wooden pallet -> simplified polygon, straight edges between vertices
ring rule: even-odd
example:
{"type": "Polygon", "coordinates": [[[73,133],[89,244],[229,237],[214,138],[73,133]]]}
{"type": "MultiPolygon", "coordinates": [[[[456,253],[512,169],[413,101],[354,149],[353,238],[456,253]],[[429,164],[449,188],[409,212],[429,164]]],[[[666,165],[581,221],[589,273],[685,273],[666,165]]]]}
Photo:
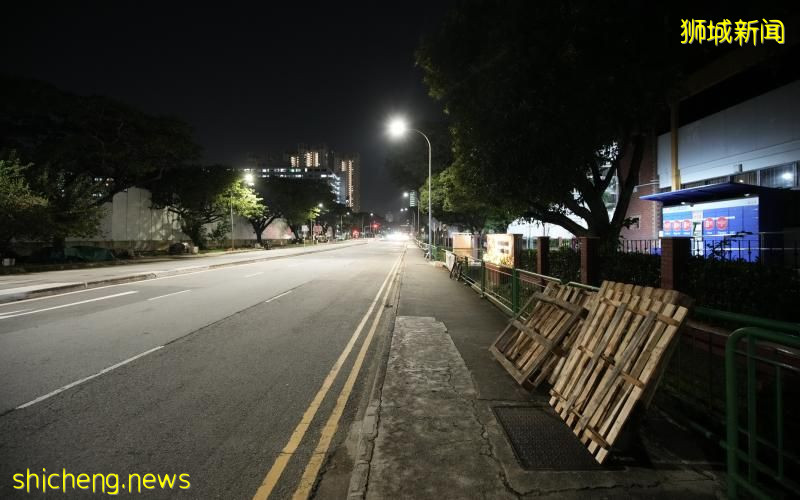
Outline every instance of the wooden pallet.
{"type": "Polygon", "coordinates": [[[522,308],[520,314],[511,319],[506,327],[490,347],[490,351],[518,383],[528,388],[533,388],[554,375],[563,362],[575,336],[580,331],[583,320],[588,311],[584,306],[593,298],[594,292],[555,283],[550,283],[543,292],[534,294],[522,308]]]}
{"type": "Polygon", "coordinates": [[[604,282],[578,335],[551,392],[550,404],[590,451],[599,463],[603,463],[637,402],[646,398],[657,384],[677,334],[689,314],[686,297],[674,291],[609,282],[604,282]]]}

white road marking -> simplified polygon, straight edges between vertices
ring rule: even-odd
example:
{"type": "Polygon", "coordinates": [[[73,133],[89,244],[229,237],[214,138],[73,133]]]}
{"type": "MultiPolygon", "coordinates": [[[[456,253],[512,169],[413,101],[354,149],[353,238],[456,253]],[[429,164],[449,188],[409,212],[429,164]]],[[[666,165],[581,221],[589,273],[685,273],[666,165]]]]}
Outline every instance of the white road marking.
{"type": "Polygon", "coordinates": [[[27,315],[74,306],[87,303],[123,296],[131,294],[140,293],[137,291],[129,291],[116,294],[86,300],[73,303],[50,307],[47,308],[7,315],[0,317],[0,320],[27,315]]]}
{"type": "Polygon", "coordinates": [[[263,270],[262,272],[258,272],[250,274],[244,276],[244,278],[248,278],[256,276],[263,274],[264,274],[263,270]]]}
{"type": "Polygon", "coordinates": [[[176,295],[192,291],[188,289],[176,292],[158,296],[147,299],[149,301],[151,301],[159,299],[176,295]]]}
{"type": "MultiPolygon", "coordinates": [[[[147,279],[143,280],[96,287],[92,287],[74,291],[45,296],[2,303],[0,303],[0,307],[20,304],[35,301],[46,300],[73,294],[83,293],[107,288],[133,285],[160,280],[180,278],[196,274],[224,270],[230,270],[229,266],[201,270],[193,272],[147,279]]],[[[300,254],[295,255],[291,254],[277,255],[270,259],[264,261],[246,262],[238,265],[245,265],[262,264],[266,262],[277,262],[282,259],[302,256],[307,254],[300,254]]],[[[147,272],[150,274],[155,274],[165,272],[174,271],[175,269],[170,270],[161,270],[147,272]]],[[[363,245],[364,243],[359,244],[348,245],[334,249],[335,250],[363,245]]],[[[294,267],[301,264],[294,264],[287,267],[294,267]]],[[[77,285],[83,283],[73,283],[77,285]]]]}
{"type": "Polygon", "coordinates": [[[42,396],[16,407],[16,411],[33,405],[49,398],[78,385],[88,381],[140,358],[158,350],[165,346],[158,346],[156,347],[127,359],[123,361],[103,369],[97,373],[73,382],[42,396]]]}
{"type": "Polygon", "coordinates": [[[28,311],[31,309],[23,309],[19,310],[11,311],[0,313],[0,317],[9,315],[26,311],[28,311]]]}
{"type": "Polygon", "coordinates": [[[289,290],[273,297],[265,301],[265,303],[268,303],[279,298],[288,294],[292,293],[292,290],[289,290]]]}

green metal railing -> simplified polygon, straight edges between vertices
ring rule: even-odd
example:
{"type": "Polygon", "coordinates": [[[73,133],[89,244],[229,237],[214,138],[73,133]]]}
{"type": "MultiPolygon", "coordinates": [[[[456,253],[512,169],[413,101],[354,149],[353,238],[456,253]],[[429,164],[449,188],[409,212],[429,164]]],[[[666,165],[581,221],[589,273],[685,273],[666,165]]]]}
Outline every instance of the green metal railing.
{"type": "MultiPolygon", "coordinates": [[[[793,375],[792,386],[796,387],[800,366],[787,363],[787,356],[779,356],[782,348],[800,349],[800,336],[790,333],[749,326],[734,331],[728,339],[725,348],[726,438],[728,482],[728,496],[732,499],[737,499],[742,491],[757,498],[765,499],[800,495],[800,484],[794,480],[800,467],[800,458],[797,454],[797,435],[791,435],[791,440],[787,439],[787,421],[796,424],[795,416],[787,413],[785,391],[788,387],[786,373],[793,375]],[[745,398],[740,397],[737,371],[742,369],[742,356],[744,360],[745,382],[745,398]],[[773,411],[759,411],[766,399],[773,411]],[[746,351],[736,350],[741,342],[746,342],[746,351]],[[744,426],[740,425],[740,413],[745,413],[744,426]],[[769,356],[777,351],[778,356],[769,356]]],[[[796,405],[796,399],[791,397],[790,402],[796,405]]]]}

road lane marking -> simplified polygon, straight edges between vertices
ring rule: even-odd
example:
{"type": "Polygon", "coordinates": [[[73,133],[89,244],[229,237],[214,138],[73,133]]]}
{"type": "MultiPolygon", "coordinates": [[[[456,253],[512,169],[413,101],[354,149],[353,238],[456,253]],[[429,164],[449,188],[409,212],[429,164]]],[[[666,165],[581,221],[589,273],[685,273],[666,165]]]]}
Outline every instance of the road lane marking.
{"type": "Polygon", "coordinates": [[[400,262],[400,257],[394,263],[381,286],[344,349],[326,377],[322,385],[301,418],[291,435],[286,445],[275,460],[254,496],[252,500],[266,500],[276,485],[291,458],[294,454],[308,429],[321,404],[366,324],[380,298],[387,283],[393,275],[400,262]]]}
{"type": "Polygon", "coordinates": [[[0,317],[9,315],[22,312],[28,311],[31,309],[21,309],[19,310],[11,311],[0,313],[0,317]]]}
{"type": "Polygon", "coordinates": [[[288,291],[284,292],[273,297],[265,301],[265,303],[270,303],[270,302],[288,294],[292,293],[292,289],[288,291]]]}
{"type": "MultiPolygon", "coordinates": [[[[8,306],[35,301],[51,299],[73,294],[82,293],[114,287],[127,286],[135,285],[158,280],[180,278],[197,274],[222,270],[229,270],[230,267],[258,264],[270,263],[287,258],[299,257],[313,253],[319,253],[340,250],[363,245],[359,244],[348,245],[337,248],[321,250],[314,252],[278,255],[261,260],[228,266],[219,267],[192,272],[135,281],[89,288],[45,296],[0,303],[0,307],[8,306]]],[[[173,271],[176,269],[137,273],[138,275],[151,274],[173,271]]],[[[84,284],[81,282],[73,284],[84,284]]],[[[287,267],[296,267],[294,265],[287,267]]]]}
{"type": "Polygon", "coordinates": [[[16,407],[16,410],[20,410],[38,403],[67,390],[71,388],[84,383],[140,358],[158,350],[165,346],[158,346],[149,350],[129,358],[123,361],[108,367],[90,376],[80,379],[33,400],[16,407]]]}
{"type": "MultiPolygon", "coordinates": [[[[381,318],[385,307],[380,307],[375,316],[369,331],[360,349],[335,405],[320,435],[319,441],[311,456],[293,496],[293,500],[306,500],[310,494],[331,442],[338,428],[343,411],[350,396],[381,318]]],[[[381,304],[385,304],[402,267],[398,267],[395,271],[393,278],[386,290],[381,304]]]]}
{"type": "Polygon", "coordinates": [[[139,293],[138,291],[129,291],[106,296],[84,300],[83,301],[40,309],[14,314],[4,316],[0,316],[0,320],[27,315],[69,307],[83,304],[97,301],[104,300],[127,295],[139,293]]]}
{"type": "Polygon", "coordinates": [[[192,291],[188,289],[158,296],[147,299],[149,301],[151,301],[159,299],[176,295],[186,293],[192,291]]]}
{"type": "Polygon", "coordinates": [[[263,271],[259,271],[261,272],[258,272],[250,274],[244,276],[244,278],[248,278],[260,275],[265,273],[263,271]]]}

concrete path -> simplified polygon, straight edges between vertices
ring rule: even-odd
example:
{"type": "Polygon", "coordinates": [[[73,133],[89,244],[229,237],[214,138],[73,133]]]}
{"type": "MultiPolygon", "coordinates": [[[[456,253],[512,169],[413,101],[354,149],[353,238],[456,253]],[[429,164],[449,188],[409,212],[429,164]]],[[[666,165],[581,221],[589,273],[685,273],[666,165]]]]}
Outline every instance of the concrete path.
{"type": "Polygon", "coordinates": [[[381,399],[379,423],[371,465],[367,495],[368,499],[411,498],[462,499],[467,498],[515,498],[504,487],[502,469],[493,457],[485,426],[476,410],[477,394],[469,373],[444,324],[431,317],[397,316],[395,324],[392,343],[381,399]]]}

